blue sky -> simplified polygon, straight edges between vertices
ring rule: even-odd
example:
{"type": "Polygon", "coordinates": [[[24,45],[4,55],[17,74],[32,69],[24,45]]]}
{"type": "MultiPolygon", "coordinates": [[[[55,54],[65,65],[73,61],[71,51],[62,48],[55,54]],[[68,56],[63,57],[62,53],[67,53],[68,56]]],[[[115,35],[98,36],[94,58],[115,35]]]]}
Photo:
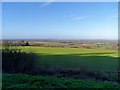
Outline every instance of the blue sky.
{"type": "Polygon", "coordinates": [[[45,2],[38,2],[36,3],[32,2],[14,3],[10,2],[12,3],[3,3],[2,12],[3,35],[3,39],[117,39],[118,37],[118,16],[117,18],[118,10],[118,3],[108,2],[102,2],[104,3],[96,2],[79,2],[74,3],[64,2],[59,3],[55,2],[49,2],[43,3],[45,2]]]}

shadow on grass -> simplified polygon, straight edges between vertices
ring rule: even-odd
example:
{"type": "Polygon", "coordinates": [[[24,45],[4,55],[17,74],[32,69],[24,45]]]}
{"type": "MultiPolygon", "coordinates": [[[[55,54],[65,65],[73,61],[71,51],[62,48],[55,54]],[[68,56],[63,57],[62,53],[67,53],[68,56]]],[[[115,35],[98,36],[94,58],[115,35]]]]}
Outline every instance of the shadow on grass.
{"type": "Polygon", "coordinates": [[[103,80],[117,80],[118,58],[111,57],[107,56],[93,56],[95,54],[95,55],[102,54],[112,54],[112,53],[88,53],[77,55],[79,54],[68,54],[50,55],[40,54],[21,52],[20,50],[12,49],[6,49],[2,51],[3,56],[3,60],[2,58],[3,64],[3,72],[6,73],[16,73],[27,74],[38,75],[42,75],[58,77],[68,77],[84,79],[88,79],[103,80]],[[91,56],[89,56],[90,55],[88,54],[93,55],[91,56]],[[89,55],[87,56],[83,56],[85,55],[89,55]]]}
{"type": "Polygon", "coordinates": [[[92,55],[92,56],[87,55],[89,54],[83,53],[85,54],[66,54],[52,55],[48,55],[42,54],[39,56],[38,54],[37,60],[38,60],[43,64],[47,64],[61,66],[68,68],[67,67],[71,68],[70,67],[74,69],[77,68],[81,67],[83,66],[87,68],[87,66],[90,70],[92,68],[93,70],[93,67],[97,69],[102,69],[107,70],[105,69],[112,71],[116,70],[118,67],[118,59],[117,57],[103,56],[93,56],[92,54],[93,54],[95,53],[90,53],[90,55],[92,55]]]}
{"type": "MultiPolygon", "coordinates": [[[[66,54],[52,55],[48,55],[42,54],[39,56],[38,54],[37,60],[39,60],[39,63],[33,71],[33,74],[36,75],[46,75],[60,77],[68,77],[84,79],[88,79],[101,80],[105,80],[114,81],[118,80],[118,58],[114,57],[106,56],[83,56],[88,54],[85,54],[87,53],[79,55],[77,54],[66,54]]],[[[102,53],[105,54],[109,54],[107,53],[102,53]]],[[[90,54],[92,54],[91,52],[90,54]]],[[[95,54],[94,52],[93,54],[95,54]]],[[[100,52],[99,54],[101,54],[100,52]]]]}

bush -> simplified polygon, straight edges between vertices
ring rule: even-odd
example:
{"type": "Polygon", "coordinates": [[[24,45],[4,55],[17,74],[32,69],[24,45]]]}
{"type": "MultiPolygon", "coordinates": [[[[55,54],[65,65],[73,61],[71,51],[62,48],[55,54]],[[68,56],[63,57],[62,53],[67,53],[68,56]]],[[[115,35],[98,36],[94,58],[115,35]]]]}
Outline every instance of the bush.
{"type": "Polygon", "coordinates": [[[32,53],[28,52],[29,53],[25,52],[22,52],[21,49],[14,48],[8,47],[4,47],[2,50],[2,68],[3,72],[12,73],[28,73],[32,72],[33,68],[37,62],[35,59],[35,57],[36,55],[32,53]]]}

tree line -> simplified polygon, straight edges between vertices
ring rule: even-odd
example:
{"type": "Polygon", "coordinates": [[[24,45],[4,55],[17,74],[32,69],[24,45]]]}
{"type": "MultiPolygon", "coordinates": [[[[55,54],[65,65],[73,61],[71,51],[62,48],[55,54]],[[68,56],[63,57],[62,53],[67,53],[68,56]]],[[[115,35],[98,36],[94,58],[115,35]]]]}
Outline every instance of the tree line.
{"type": "Polygon", "coordinates": [[[5,40],[3,41],[2,42],[2,46],[30,46],[29,42],[23,40],[15,42],[9,41],[10,40],[5,40]]]}

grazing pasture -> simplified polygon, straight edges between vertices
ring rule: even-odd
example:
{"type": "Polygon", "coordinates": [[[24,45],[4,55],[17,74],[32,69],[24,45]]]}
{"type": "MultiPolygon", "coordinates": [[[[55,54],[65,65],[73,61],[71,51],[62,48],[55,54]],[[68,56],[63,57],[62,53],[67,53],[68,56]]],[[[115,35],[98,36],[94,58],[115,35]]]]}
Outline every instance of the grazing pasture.
{"type": "Polygon", "coordinates": [[[56,47],[47,47],[27,46],[18,46],[14,48],[15,47],[11,46],[7,49],[7,52],[3,50],[4,51],[3,55],[3,57],[5,53],[9,57],[4,57],[3,59],[4,63],[3,64],[3,72],[3,88],[20,88],[18,87],[27,88],[43,88],[47,87],[58,88],[74,88],[75,86],[78,88],[114,88],[115,85],[117,88],[118,74],[118,51],[116,50],[105,49],[99,48],[94,49],[78,48],[72,48],[64,47],[66,48],[56,47]],[[10,66],[9,71],[9,72],[4,71],[4,69],[8,70],[6,66],[10,66]],[[44,79],[45,83],[41,83],[41,79],[43,81],[44,79]],[[11,70],[11,66],[16,66],[14,67],[11,70]],[[8,63],[11,62],[11,64],[8,63]]]}
{"type": "Polygon", "coordinates": [[[50,67],[48,66],[52,66],[64,69],[81,70],[98,71],[104,75],[106,75],[112,78],[116,79],[118,75],[117,76],[118,68],[118,51],[116,50],[100,49],[93,49],[77,48],[60,48],[44,47],[35,47],[29,46],[27,47],[19,47],[23,49],[23,51],[27,52],[29,51],[37,54],[37,61],[38,59],[40,63],[41,64],[37,66],[40,67],[43,65],[46,65],[49,69],[50,67]]]}

